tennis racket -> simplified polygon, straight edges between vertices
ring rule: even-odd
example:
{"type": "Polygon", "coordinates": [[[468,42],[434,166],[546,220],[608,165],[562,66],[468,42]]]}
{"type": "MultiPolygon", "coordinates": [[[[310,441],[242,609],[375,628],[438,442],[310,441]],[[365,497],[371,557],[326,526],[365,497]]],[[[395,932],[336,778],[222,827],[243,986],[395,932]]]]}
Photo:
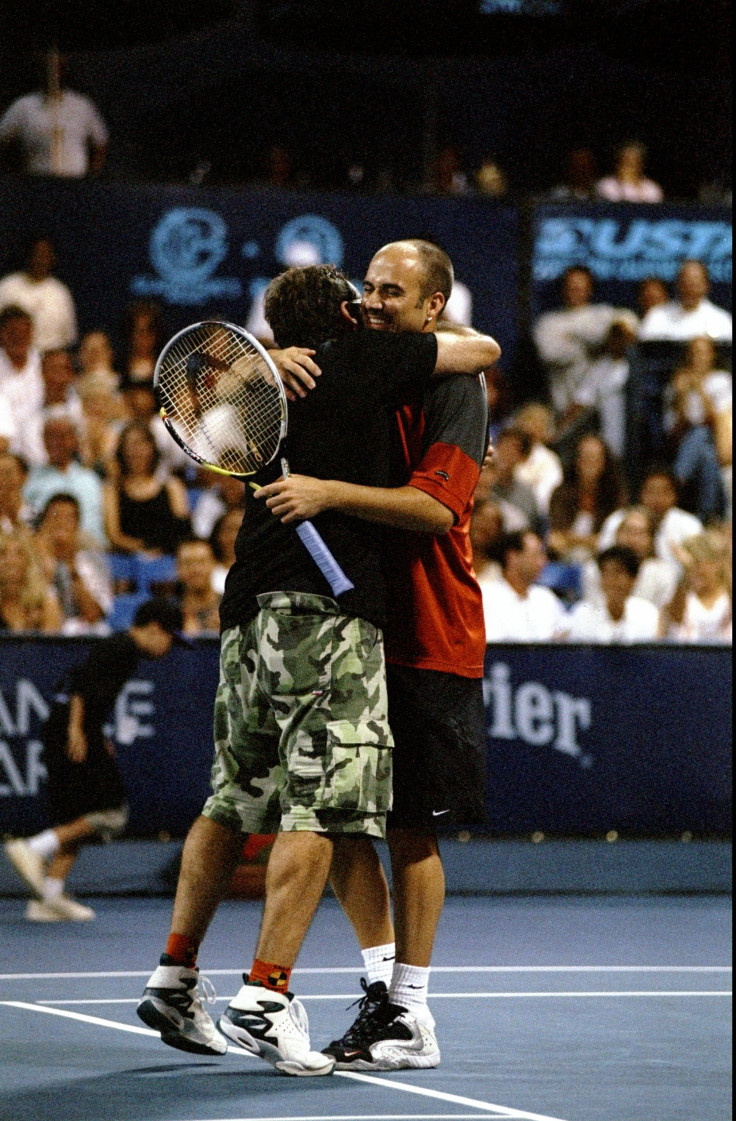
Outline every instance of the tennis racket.
{"type": "MultiPolygon", "coordinates": [[[[274,460],[288,429],[287,397],[278,370],[260,343],[241,328],[225,322],[204,321],[183,329],[168,342],[157,361],[153,378],[162,420],[173,438],[194,461],[218,473],[243,478],[253,474],[274,460]]],[[[336,597],[355,587],[346,576],[311,522],[299,522],[295,530],[332,589],[336,597]]],[[[289,472],[286,460],[281,459],[282,472],[286,476],[289,472]]]]}

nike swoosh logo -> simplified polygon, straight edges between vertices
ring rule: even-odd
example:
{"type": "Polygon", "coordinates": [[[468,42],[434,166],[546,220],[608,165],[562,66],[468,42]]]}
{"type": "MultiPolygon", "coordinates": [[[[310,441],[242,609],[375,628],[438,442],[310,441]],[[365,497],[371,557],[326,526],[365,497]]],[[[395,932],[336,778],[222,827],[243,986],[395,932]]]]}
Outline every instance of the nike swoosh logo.
{"type": "Polygon", "coordinates": [[[449,808],[448,810],[438,811],[433,811],[431,816],[436,817],[441,816],[449,813],[450,812],[449,808]]]}

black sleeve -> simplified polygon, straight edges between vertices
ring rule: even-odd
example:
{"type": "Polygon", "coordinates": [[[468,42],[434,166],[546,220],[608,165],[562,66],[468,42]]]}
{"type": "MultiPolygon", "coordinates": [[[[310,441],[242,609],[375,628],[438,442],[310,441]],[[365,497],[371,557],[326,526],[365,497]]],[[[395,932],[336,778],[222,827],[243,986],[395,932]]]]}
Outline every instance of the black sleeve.
{"type": "Polygon", "coordinates": [[[437,339],[434,333],[399,333],[374,331],[365,331],[356,336],[364,352],[365,360],[378,379],[381,391],[388,407],[392,410],[403,404],[410,403],[423,393],[435,369],[437,361],[437,339]]]}
{"type": "Polygon", "coordinates": [[[94,644],[86,660],[70,670],[68,680],[70,694],[80,696],[87,702],[97,702],[101,696],[115,696],[136,667],[138,656],[134,645],[127,635],[116,634],[94,644]]]}

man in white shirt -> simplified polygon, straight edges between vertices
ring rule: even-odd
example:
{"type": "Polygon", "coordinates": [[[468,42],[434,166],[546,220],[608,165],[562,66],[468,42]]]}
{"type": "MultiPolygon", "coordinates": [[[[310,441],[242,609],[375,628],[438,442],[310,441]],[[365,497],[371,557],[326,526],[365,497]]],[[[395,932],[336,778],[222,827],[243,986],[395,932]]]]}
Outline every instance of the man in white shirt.
{"type": "MultiPolygon", "coordinates": [[[[640,493],[640,503],[651,513],[654,530],[655,550],[658,557],[674,565],[680,571],[680,565],[677,555],[677,547],[688,538],[702,531],[703,525],[697,517],[677,507],[678,485],[673,475],[666,469],[652,468],[644,480],[640,493]]],[[[628,511],[623,507],[609,516],[603,524],[598,539],[598,550],[605,550],[615,543],[617,531],[628,511]]]]}
{"type": "Polygon", "coordinates": [[[40,237],[31,242],[24,270],[8,274],[0,282],[0,309],[9,305],[21,306],[33,319],[33,341],[36,348],[42,353],[48,350],[73,346],[77,339],[77,323],[74,302],[70,291],[66,285],[52,274],[55,264],[55,250],[48,238],[40,237]]]}
{"type": "Polygon", "coordinates": [[[632,594],[639,570],[639,559],[632,550],[624,546],[613,546],[598,556],[598,564],[600,571],[601,596],[593,602],[584,601],[574,606],[568,618],[568,640],[573,642],[614,643],[618,644],[657,641],[659,626],[659,611],[653,604],[632,594]]]}
{"type": "Polygon", "coordinates": [[[613,202],[658,203],[663,201],[663,192],[660,186],[644,174],[646,155],[646,147],[637,141],[630,141],[620,146],[616,153],[614,174],[600,180],[596,188],[598,196],[602,199],[613,202]]]}
{"type": "Polygon", "coordinates": [[[645,316],[640,328],[639,337],[641,341],[657,340],[686,341],[701,336],[707,336],[715,340],[728,341],[732,339],[732,315],[707,299],[710,285],[708,272],[704,264],[697,260],[685,260],[680,269],[677,282],[678,299],[652,308],[645,316]]]}
{"type": "Polygon", "coordinates": [[[34,467],[29,474],[24,490],[24,497],[36,516],[40,515],[51,497],[62,492],[72,495],[79,503],[81,519],[79,527],[99,545],[106,544],[103,513],[102,482],[95,472],[80,465],[77,459],[79,448],[79,437],[73,420],[67,414],[51,412],[45,421],[43,433],[49,465],[34,467]]]}
{"type": "Polygon", "coordinates": [[[575,393],[585,376],[596,351],[601,347],[618,311],[609,305],[592,303],[593,281],[590,270],[582,266],[574,266],[566,271],[562,279],[563,309],[542,314],[534,325],[533,334],[539,356],[547,371],[549,390],[553,406],[558,417],[564,417],[574,402],[575,393]]]}
{"type": "Polygon", "coordinates": [[[487,642],[552,642],[563,637],[567,629],[565,608],[552,591],[536,583],[547,563],[547,555],[542,541],[535,533],[525,530],[503,535],[498,548],[498,556],[501,564],[502,578],[482,586],[483,602],[487,642]]]}
{"type": "Polygon", "coordinates": [[[546,517],[549,511],[550,498],[553,492],[563,481],[563,468],[559,457],[548,445],[555,439],[555,426],[553,412],[545,405],[534,401],[521,408],[515,419],[515,427],[530,437],[532,443],[529,453],[523,462],[516,467],[515,478],[533,491],[540,512],[546,517]]]}
{"type": "Polygon", "coordinates": [[[84,434],[85,419],[81,401],[74,387],[74,369],[69,352],[63,349],[53,349],[44,353],[41,362],[41,369],[44,391],[44,397],[40,410],[27,418],[22,430],[18,431],[14,445],[16,451],[24,457],[31,467],[46,465],[49,461],[44,440],[44,423],[50,415],[66,415],[73,420],[78,433],[84,434]]]}
{"type": "Polygon", "coordinates": [[[32,345],[32,320],[25,310],[12,304],[0,311],[0,391],[8,402],[11,412],[16,435],[23,430],[30,418],[39,413],[43,404],[44,390],[39,352],[32,345]]]}
{"type": "Polygon", "coordinates": [[[628,352],[637,338],[638,318],[631,312],[623,312],[618,314],[611,326],[606,340],[604,353],[591,364],[574,397],[575,410],[595,410],[598,414],[601,435],[609,448],[619,460],[624,459],[626,438],[626,402],[625,393],[630,371],[628,352]]]}

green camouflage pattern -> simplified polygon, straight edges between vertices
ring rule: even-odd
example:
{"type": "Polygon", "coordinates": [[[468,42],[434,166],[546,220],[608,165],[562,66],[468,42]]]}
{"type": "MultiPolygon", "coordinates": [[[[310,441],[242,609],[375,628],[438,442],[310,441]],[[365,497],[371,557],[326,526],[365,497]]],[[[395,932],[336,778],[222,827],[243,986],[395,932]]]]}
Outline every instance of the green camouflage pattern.
{"type": "Polygon", "coordinates": [[[212,772],[212,794],[202,812],[227,828],[244,833],[271,833],[282,830],[365,834],[384,838],[386,814],[391,806],[393,740],[389,726],[382,632],[365,620],[343,616],[335,600],[305,593],[281,592],[258,596],[259,614],[245,627],[233,627],[222,634],[219,682],[214,713],[215,755],[212,772]]]}

